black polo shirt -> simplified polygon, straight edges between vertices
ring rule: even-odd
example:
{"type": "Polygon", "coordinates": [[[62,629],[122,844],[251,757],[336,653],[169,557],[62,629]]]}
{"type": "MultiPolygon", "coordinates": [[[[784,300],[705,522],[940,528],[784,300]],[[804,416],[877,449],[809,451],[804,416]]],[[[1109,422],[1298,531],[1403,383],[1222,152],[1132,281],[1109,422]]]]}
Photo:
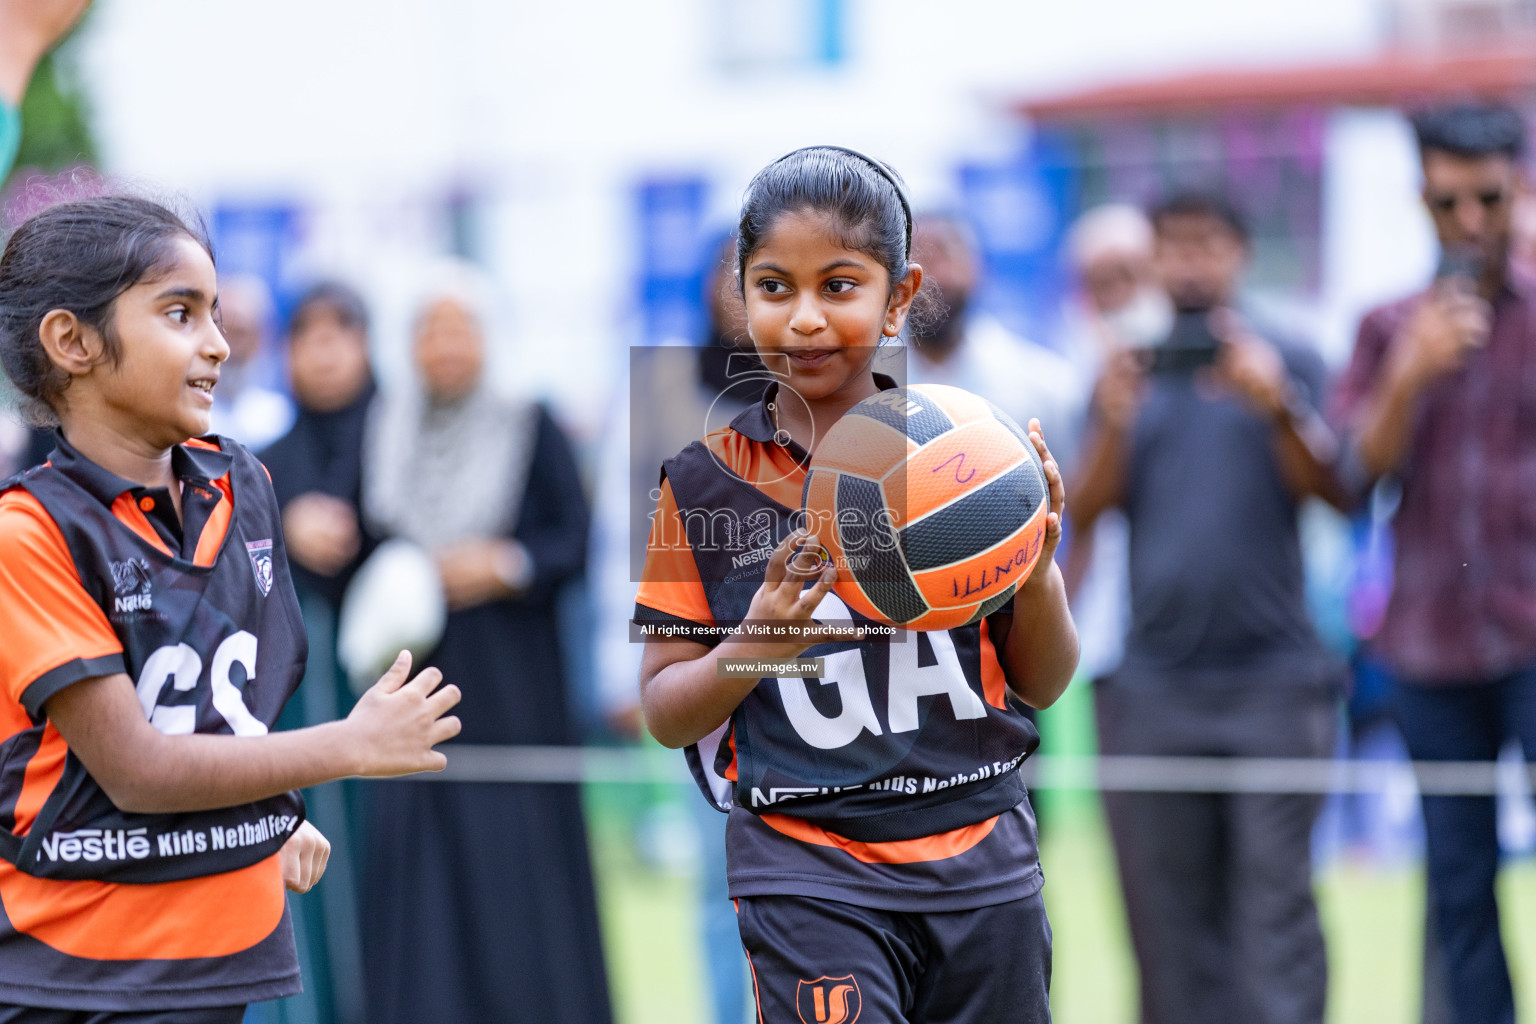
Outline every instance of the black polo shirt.
{"type": "Polygon", "coordinates": [[[179,519],[168,488],[143,486],[116,475],[80,454],[60,431],[55,432],[56,445],[48,461],[109,509],[122,495],[127,494],[171,551],[191,562],[204,527],[223,496],[213,482],[228,475],[234,458],[229,452],[181,445],[173,447],[171,455],[173,473],[181,483],[182,511],[179,519]]]}

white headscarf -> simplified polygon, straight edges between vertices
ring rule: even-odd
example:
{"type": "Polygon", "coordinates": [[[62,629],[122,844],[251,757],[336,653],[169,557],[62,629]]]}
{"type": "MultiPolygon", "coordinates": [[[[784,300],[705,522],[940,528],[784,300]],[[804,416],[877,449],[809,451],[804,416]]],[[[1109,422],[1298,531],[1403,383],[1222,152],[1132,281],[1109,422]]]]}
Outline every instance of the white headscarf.
{"type": "MultiPolygon", "coordinates": [[[[433,400],[418,383],[383,394],[370,412],[364,455],[363,511],[372,529],[383,534],[407,539],[430,549],[461,541],[508,536],[516,525],[536,438],[537,408],[534,403],[496,393],[483,367],[480,381],[467,397],[448,403],[433,400]]],[[[453,262],[432,272],[415,307],[415,322],[445,300],[459,306],[475,321],[486,340],[487,362],[497,323],[493,286],[482,272],[467,263],[453,262]]]]}
{"type": "Polygon", "coordinates": [[[1108,253],[1123,253],[1150,256],[1154,238],[1152,226],[1147,216],[1138,207],[1122,203],[1110,203],[1095,207],[1081,215],[1068,230],[1065,249],[1072,268],[1080,272],[1096,259],[1108,253]]]}

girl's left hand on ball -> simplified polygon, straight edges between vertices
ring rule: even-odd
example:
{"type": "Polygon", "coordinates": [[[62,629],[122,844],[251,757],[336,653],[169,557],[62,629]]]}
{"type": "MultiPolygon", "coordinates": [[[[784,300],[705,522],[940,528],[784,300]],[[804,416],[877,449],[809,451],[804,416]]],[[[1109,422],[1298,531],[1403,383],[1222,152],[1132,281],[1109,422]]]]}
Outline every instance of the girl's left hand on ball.
{"type": "Polygon", "coordinates": [[[284,884],[289,891],[305,893],[318,883],[325,870],[331,847],[329,842],[314,825],[305,820],[282,847],[279,854],[284,884]]]}
{"type": "Polygon", "coordinates": [[[1042,427],[1038,419],[1032,418],[1028,425],[1029,436],[1042,462],[1049,491],[1049,504],[1041,553],[1026,585],[1044,580],[1047,573],[1041,570],[1050,565],[1061,538],[1065,501],[1065,489],[1062,474],[1044,439],[1042,427]]]}

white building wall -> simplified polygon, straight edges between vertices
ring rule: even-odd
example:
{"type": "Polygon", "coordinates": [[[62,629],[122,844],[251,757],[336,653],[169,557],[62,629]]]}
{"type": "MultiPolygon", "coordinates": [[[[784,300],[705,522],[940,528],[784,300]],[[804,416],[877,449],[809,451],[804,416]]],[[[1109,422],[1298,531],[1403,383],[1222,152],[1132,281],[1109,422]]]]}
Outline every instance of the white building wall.
{"type": "Polygon", "coordinates": [[[377,304],[386,369],[398,372],[411,284],[421,257],[446,247],[445,227],[434,216],[450,189],[465,186],[486,198],[484,251],[507,295],[506,339],[529,386],[555,391],[572,412],[604,387],[593,380],[617,371],[634,276],[631,188],[643,173],[702,170],[721,186],[715,205],[725,216],[753,169],[795,145],[834,140],[880,154],[906,173],[919,197],[943,195],[954,162],[1012,144],[1020,128],[1006,110],[1011,99],[1197,66],[1235,67],[1356,55],[1373,49],[1380,35],[1380,0],[1021,0],[848,0],[847,60],[840,66],[726,70],[723,58],[734,49],[793,37],[805,0],[566,0],[554,4],[484,0],[272,0],[254,5],[187,0],[100,0],[78,52],[108,171],[187,193],[203,204],[234,197],[291,200],[313,209],[304,247],[314,270],[341,273],[364,285],[377,304]]]}

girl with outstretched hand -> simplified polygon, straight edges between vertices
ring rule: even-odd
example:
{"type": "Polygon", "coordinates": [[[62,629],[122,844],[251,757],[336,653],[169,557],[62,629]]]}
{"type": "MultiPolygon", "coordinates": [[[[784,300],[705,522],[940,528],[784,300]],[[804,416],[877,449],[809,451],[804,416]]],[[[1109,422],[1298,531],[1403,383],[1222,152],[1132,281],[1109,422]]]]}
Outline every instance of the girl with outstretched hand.
{"type": "Polygon", "coordinates": [[[0,1021],[235,1024],[248,1004],[299,992],[298,964],[283,889],[308,890],[323,871],[328,844],[305,820],[300,788],[347,776],[388,776],[443,768],[446,759],[432,747],[458,734],[458,691],[431,668],[410,679],[410,657],[403,654],[345,720],[280,734],[268,731],[303,674],[307,646],[285,555],[278,508],[263,466],[235,440],[205,435],[226,344],[218,323],[217,281],[208,242],[199,231],[159,204],[136,198],[106,197],[58,204],[33,216],[11,236],[0,259],[0,361],[35,419],[60,426],[49,463],[0,483],[0,974],[0,1021]]]}

